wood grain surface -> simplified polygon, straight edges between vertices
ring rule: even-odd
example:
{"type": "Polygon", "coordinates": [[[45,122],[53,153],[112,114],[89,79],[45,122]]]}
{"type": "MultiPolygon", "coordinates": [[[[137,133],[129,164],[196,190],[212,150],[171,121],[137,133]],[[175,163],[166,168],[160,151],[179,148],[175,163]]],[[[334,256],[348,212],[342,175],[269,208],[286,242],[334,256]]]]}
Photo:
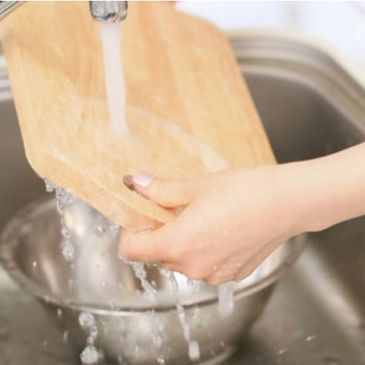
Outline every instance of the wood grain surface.
{"type": "Polygon", "coordinates": [[[269,143],[228,41],[223,33],[204,20],[176,11],[171,4],[160,2],[130,2],[128,18],[122,23],[122,48],[126,88],[127,108],[126,119],[131,133],[127,138],[110,132],[104,81],[104,74],[98,25],[90,16],[88,2],[55,2],[30,2],[22,6],[1,22],[1,34],[9,71],[15,103],[28,160],[37,173],[63,187],[90,204],[115,222],[129,229],[139,229],[157,226],[172,219],[173,213],[155,205],[128,189],[123,183],[123,176],[138,170],[148,171],[163,178],[186,178],[231,167],[251,166],[275,162],[269,143]]]}

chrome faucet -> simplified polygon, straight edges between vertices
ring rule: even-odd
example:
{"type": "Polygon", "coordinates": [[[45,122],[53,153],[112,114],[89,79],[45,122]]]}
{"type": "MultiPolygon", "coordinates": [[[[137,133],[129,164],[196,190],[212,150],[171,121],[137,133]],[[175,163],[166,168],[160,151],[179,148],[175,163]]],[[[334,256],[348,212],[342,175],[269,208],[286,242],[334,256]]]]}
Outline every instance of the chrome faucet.
{"type": "MultiPolygon", "coordinates": [[[[113,23],[121,21],[125,19],[127,15],[128,9],[128,1],[89,1],[91,14],[94,19],[100,22],[108,22],[113,23]]],[[[0,1],[0,20],[6,16],[18,6],[26,3],[26,1],[0,1]]]]}
{"type": "Polygon", "coordinates": [[[2,19],[11,12],[18,6],[22,4],[22,2],[20,1],[0,1],[0,20],[2,19]]]}
{"type": "Polygon", "coordinates": [[[115,23],[123,20],[126,18],[128,9],[128,1],[89,1],[91,14],[94,19],[100,22],[104,22],[115,23]]]}

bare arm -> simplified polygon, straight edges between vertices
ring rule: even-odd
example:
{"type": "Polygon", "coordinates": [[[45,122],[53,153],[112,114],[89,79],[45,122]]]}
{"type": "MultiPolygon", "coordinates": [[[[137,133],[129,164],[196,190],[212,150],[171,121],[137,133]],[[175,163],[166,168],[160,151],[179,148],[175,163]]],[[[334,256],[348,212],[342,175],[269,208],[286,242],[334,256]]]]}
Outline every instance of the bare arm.
{"type": "Polygon", "coordinates": [[[346,150],[324,157],[306,161],[247,169],[228,170],[220,173],[205,175],[194,179],[182,181],[170,181],[153,178],[145,174],[137,174],[132,177],[134,188],[143,195],[164,207],[184,207],[182,213],[172,222],[156,230],[125,234],[121,245],[122,253],[129,259],[150,262],[156,262],[170,269],[180,271],[193,278],[207,281],[213,285],[230,280],[240,280],[248,275],[276,248],[288,238],[304,232],[321,230],[338,223],[365,214],[365,142],[346,150]]]}

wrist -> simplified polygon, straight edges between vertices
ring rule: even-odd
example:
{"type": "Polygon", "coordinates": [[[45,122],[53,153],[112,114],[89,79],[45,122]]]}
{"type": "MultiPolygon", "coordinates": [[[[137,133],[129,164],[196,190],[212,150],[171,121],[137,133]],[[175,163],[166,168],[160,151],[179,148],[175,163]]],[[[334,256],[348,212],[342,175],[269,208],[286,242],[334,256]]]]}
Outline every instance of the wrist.
{"type": "Polygon", "coordinates": [[[289,206],[296,222],[296,230],[300,232],[314,232],[322,230],[339,223],[365,214],[365,170],[359,167],[365,165],[365,143],[325,157],[301,162],[296,162],[282,165],[287,187],[287,198],[289,206]]]}

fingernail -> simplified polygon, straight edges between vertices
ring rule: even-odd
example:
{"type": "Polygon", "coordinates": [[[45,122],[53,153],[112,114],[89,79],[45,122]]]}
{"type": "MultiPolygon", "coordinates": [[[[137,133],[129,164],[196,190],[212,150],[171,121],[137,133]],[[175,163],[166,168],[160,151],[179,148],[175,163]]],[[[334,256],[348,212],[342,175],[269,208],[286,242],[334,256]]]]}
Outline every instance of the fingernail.
{"type": "Polygon", "coordinates": [[[138,185],[142,187],[147,187],[152,183],[153,179],[154,178],[150,175],[146,173],[142,172],[136,172],[138,173],[133,174],[132,178],[133,184],[138,185]]]}
{"type": "Polygon", "coordinates": [[[123,176],[123,182],[129,189],[133,190],[134,186],[133,179],[132,175],[127,175],[123,176]]]}

